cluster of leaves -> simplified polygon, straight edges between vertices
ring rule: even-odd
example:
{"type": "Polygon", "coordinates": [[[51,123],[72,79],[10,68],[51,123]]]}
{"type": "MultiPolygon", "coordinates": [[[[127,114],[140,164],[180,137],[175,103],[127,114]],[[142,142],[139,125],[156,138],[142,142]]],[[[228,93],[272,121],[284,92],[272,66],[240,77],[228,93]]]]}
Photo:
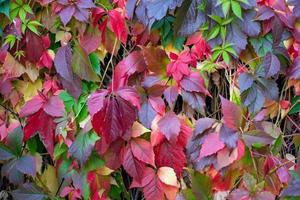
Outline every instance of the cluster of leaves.
{"type": "Polygon", "coordinates": [[[264,199],[268,200],[300,198],[299,150],[300,146],[300,4],[298,0],[89,0],[0,0],[0,143],[1,197],[26,200],[31,199],[89,199],[93,200],[116,199],[176,200],[207,199],[264,199]]]}

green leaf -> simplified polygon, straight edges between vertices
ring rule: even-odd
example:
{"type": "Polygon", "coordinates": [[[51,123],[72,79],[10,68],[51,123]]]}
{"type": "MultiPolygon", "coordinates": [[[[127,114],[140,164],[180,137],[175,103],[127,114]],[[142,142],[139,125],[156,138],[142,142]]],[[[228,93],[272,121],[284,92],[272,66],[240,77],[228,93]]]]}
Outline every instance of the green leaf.
{"type": "Polygon", "coordinates": [[[100,71],[101,67],[100,65],[100,61],[96,53],[92,52],[94,53],[89,54],[89,58],[91,63],[91,65],[93,69],[97,74],[101,76],[100,71]]]}
{"type": "Polygon", "coordinates": [[[100,155],[95,152],[92,152],[91,156],[90,156],[85,165],[85,167],[88,171],[92,171],[104,166],[105,166],[105,162],[98,156],[100,155]]]}
{"type": "Polygon", "coordinates": [[[226,29],[223,25],[220,30],[221,37],[223,41],[225,41],[226,35],[226,29]]]}
{"type": "Polygon", "coordinates": [[[30,24],[28,24],[27,27],[33,32],[38,35],[39,35],[39,33],[37,29],[34,25],[30,24]]]}
{"type": "Polygon", "coordinates": [[[208,16],[219,24],[222,24],[223,21],[222,18],[216,15],[210,15],[208,16]]]}
{"type": "Polygon", "coordinates": [[[249,192],[250,190],[250,192],[254,191],[256,183],[257,183],[257,180],[250,174],[246,172],[246,174],[245,172],[243,176],[243,180],[245,184],[245,185],[249,192]]]}
{"type": "Polygon", "coordinates": [[[55,160],[56,160],[63,154],[68,151],[68,147],[63,143],[61,144],[56,144],[54,150],[54,155],[53,153],[54,159],[55,160]]]}
{"type": "Polygon", "coordinates": [[[89,81],[93,81],[95,82],[99,81],[99,77],[97,75],[94,71],[91,64],[90,60],[87,54],[78,43],[73,49],[72,64],[73,71],[82,79],[89,81]]]}
{"type": "Polygon", "coordinates": [[[28,13],[33,14],[33,12],[31,8],[28,4],[25,4],[22,6],[24,10],[28,13]]]}
{"type": "Polygon", "coordinates": [[[300,112],[300,96],[296,96],[292,98],[291,103],[291,108],[288,114],[290,115],[295,114],[300,112]]]}
{"type": "Polygon", "coordinates": [[[16,155],[20,155],[21,153],[23,137],[23,131],[21,126],[19,126],[13,130],[8,136],[8,145],[12,150],[15,154],[16,155]]]}
{"type": "Polygon", "coordinates": [[[227,65],[230,64],[230,58],[229,54],[225,51],[224,52],[223,50],[222,55],[224,61],[227,65]]]}
{"type": "Polygon", "coordinates": [[[231,4],[231,8],[233,12],[236,16],[242,20],[243,20],[242,15],[242,11],[239,3],[235,1],[232,1],[231,4]]]}
{"type": "Polygon", "coordinates": [[[209,35],[208,36],[207,40],[209,40],[213,39],[219,34],[220,30],[220,26],[216,25],[218,26],[213,27],[209,35]]]}
{"type": "Polygon", "coordinates": [[[75,100],[74,97],[70,95],[67,91],[62,91],[59,95],[60,99],[64,102],[65,108],[67,112],[70,112],[75,104],[75,100]]]}
{"type": "Polygon", "coordinates": [[[212,200],[212,185],[211,181],[209,177],[205,175],[195,171],[192,175],[191,173],[192,183],[192,190],[197,199],[208,200],[212,200]]]}
{"type": "Polygon", "coordinates": [[[211,58],[212,58],[213,61],[216,61],[218,57],[219,57],[222,52],[222,50],[216,50],[218,51],[214,51],[211,58]]]}
{"type": "Polygon", "coordinates": [[[272,146],[271,151],[273,155],[277,155],[280,151],[282,147],[282,145],[284,141],[282,135],[279,135],[272,146]]]}
{"type": "Polygon", "coordinates": [[[19,16],[22,22],[25,23],[26,21],[26,14],[27,14],[25,10],[21,7],[19,10],[19,16]]]}
{"type": "Polygon", "coordinates": [[[228,12],[229,12],[230,6],[230,4],[231,6],[230,1],[227,1],[222,4],[222,9],[225,16],[227,16],[228,12]]]}

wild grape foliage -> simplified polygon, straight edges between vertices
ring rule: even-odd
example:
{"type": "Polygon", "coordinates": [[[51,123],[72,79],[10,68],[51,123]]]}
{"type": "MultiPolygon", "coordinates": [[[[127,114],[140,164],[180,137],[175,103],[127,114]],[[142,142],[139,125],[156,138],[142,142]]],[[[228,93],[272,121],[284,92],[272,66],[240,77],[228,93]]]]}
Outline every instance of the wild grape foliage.
{"type": "Polygon", "coordinates": [[[300,138],[300,0],[0,0],[0,152],[1,187],[0,198],[21,200],[66,199],[89,199],[94,200],[117,199],[135,200],[139,199],[154,200],[208,200],[212,199],[251,200],[300,199],[300,171],[298,166],[300,138]]]}

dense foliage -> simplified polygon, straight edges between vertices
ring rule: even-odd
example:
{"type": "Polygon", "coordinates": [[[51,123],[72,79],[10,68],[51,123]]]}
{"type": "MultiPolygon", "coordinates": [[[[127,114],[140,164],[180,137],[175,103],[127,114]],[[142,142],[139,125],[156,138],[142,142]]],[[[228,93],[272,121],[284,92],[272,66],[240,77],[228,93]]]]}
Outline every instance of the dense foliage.
{"type": "Polygon", "coordinates": [[[116,199],[176,200],[213,199],[252,200],[300,199],[300,171],[298,166],[300,141],[300,0],[110,0],[0,0],[0,167],[1,171],[0,198],[21,200],[64,199],[89,199],[93,200],[116,199]]]}

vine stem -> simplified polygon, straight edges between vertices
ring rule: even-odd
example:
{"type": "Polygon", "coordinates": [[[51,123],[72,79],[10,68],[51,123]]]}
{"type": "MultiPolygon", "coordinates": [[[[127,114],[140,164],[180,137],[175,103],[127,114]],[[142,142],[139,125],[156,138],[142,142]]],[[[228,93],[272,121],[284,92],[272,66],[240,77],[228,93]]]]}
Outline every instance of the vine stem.
{"type": "Polygon", "coordinates": [[[114,42],[113,50],[112,53],[110,57],[110,59],[106,67],[101,80],[99,87],[100,88],[102,87],[103,83],[109,67],[112,63],[112,60],[115,52],[117,41],[117,37],[114,42]]]}

